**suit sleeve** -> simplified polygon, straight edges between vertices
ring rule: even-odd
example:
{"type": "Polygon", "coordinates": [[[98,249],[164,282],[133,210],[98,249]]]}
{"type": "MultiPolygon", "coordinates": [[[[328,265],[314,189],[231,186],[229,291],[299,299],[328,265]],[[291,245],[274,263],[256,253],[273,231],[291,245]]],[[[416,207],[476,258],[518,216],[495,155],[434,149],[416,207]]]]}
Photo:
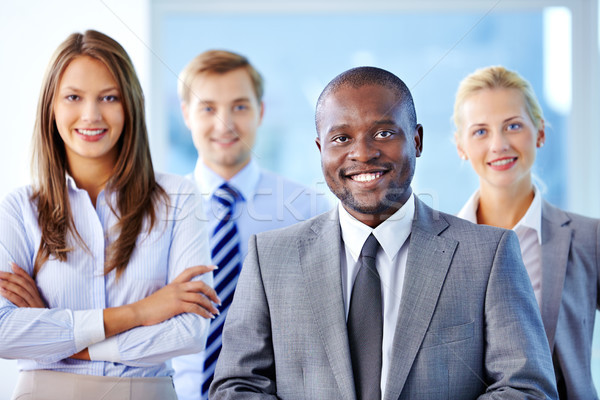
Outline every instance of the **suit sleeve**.
{"type": "Polygon", "coordinates": [[[249,241],[249,250],[240,275],[232,304],[229,310],[224,327],[222,339],[222,349],[216,367],[214,380],[210,388],[209,398],[217,400],[224,399],[259,399],[276,398],[275,365],[268,301],[262,280],[260,263],[257,247],[257,239],[254,234],[249,241]]]}
{"type": "Polygon", "coordinates": [[[489,385],[485,394],[481,395],[478,399],[558,399],[552,362],[548,344],[539,311],[528,276],[520,256],[519,243],[513,231],[506,231],[501,238],[494,259],[488,283],[485,302],[485,329],[486,335],[485,368],[489,385]]]}

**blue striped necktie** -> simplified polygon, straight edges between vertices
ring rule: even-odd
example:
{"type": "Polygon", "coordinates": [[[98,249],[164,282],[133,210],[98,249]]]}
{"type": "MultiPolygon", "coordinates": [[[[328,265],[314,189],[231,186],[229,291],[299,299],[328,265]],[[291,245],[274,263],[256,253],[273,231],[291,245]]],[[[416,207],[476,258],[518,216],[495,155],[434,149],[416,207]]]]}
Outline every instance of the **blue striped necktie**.
{"type": "Polygon", "coordinates": [[[208,390],[213,378],[216,364],[221,348],[221,338],[223,327],[227,312],[233,298],[234,291],[241,268],[240,240],[236,224],[232,218],[235,212],[236,201],[240,196],[236,190],[225,183],[213,193],[213,199],[217,204],[215,211],[217,217],[216,224],[211,236],[212,262],[219,267],[214,273],[214,287],[222,302],[219,316],[211,321],[204,357],[203,372],[201,394],[202,399],[208,399],[208,390]]]}

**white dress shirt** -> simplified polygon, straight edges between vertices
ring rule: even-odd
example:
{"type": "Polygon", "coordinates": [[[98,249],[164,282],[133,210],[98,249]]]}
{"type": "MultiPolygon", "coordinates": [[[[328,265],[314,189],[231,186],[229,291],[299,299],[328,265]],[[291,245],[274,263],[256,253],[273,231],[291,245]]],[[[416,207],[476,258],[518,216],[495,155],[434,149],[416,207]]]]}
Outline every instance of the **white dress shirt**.
{"type": "Polygon", "coordinates": [[[374,229],[362,223],[349,214],[339,202],[339,209],[341,233],[344,244],[340,255],[343,293],[347,319],[349,313],[350,299],[354,282],[361,264],[359,258],[361,250],[368,236],[372,233],[381,245],[376,257],[376,267],[380,276],[382,293],[383,321],[381,392],[385,393],[392,351],[392,347],[400,306],[408,253],[409,238],[415,213],[414,194],[412,194],[406,203],[395,213],[374,229]]]}
{"type": "MultiPolygon", "coordinates": [[[[232,178],[227,181],[210,169],[199,158],[193,173],[186,177],[194,180],[202,196],[204,207],[211,233],[219,222],[216,204],[212,199],[214,192],[225,182],[239,192],[241,199],[237,200],[233,217],[240,237],[240,252],[243,260],[248,252],[248,241],[251,235],[288,226],[305,220],[329,210],[331,206],[325,194],[317,192],[274,173],[264,170],[253,160],[232,178]]],[[[174,383],[179,400],[201,400],[203,357],[202,353],[173,358],[172,365],[175,370],[174,383]]]]}
{"type": "MultiPolygon", "coordinates": [[[[108,205],[103,191],[99,194],[94,208],[87,191],[78,188],[72,177],[67,177],[68,193],[71,210],[76,228],[88,249],[84,249],[74,238],[68,238],[69,245],[73,247],[65,262],[50,258],[37,273],[36,282],[40,292],[48,305],[48,309],[18,308],[0,295],[0,357],[19,359],[19,368],[24,370],[43,369],[87,375],[135,377],[169,376],[172,372],[164,362],[174,356],[201,350],[205,344],[209,321],[195,314],[182,314],[156,325],[137,327],[105,340],[102,309],[129,304],[146,297],[170,282],[187,267],[210,264],[207,225],[203,220],[201,205],[194,185],[184,178],[171,175],[156,174],[157,181],[167,193],[170,200],[170,207],[161,206],[157,211],[156,223],[151,232],[141,232],[128,265],[118,281],[114,272],[104,275],[106,249],[115,237],[111,229],[117,223],[117,218],[108,205]],[[76,360],[67,358],[85,348],[89,349],[90,358],[95,361],[76,360]]],[[[10,272],[10,262],[14,262],[31,275],[41,239],[37,208],[30,198],[33,189],[28,185],[13,192],[0,204],[0,270],[10,272]]],[[[201,279],[212,286],[212,273],[207,273],[201,279]]]]}
{"type": "MultiPolygon", "coordinates": [[[[541,227],[542,221],[542,200],[538,188],[534,186],[534,198],[526,213],[521,219],[512,229],[517,234],[521,250],[522,258],[530,279],[538,305],[541,307],[542,283],[542,253],[541,255],[542,233],[541,227]]],[[[478,189],[469,199],[457,215],[457,216],[477,224],[476,212],[479,206],[479,202],[480,194],[478,189]]]]}

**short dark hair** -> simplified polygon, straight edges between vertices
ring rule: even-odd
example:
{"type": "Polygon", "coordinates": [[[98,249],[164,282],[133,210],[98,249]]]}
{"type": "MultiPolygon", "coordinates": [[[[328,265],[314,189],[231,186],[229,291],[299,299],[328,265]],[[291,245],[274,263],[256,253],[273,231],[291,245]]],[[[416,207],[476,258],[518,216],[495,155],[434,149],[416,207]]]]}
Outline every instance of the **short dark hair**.
{"type": "Polygon", "coordinates": [[[318,99],[316,107],[315,120],[317,131],[319,130],[320,112],[321,107],[325,99],[340,88],[348,86],[357,89],[364,86],[376,85],[388,88],[394,91],[397,97],[397,101],[402,104],[403,109],[407,114],[410,126],[413,127],[417,125],[417,117],[411,92],[403,81],[399,77],[388,71],[380,68],[367,66],[363,66],[350,69],[338,75],[328,83],[320,95],[318,99]]]}

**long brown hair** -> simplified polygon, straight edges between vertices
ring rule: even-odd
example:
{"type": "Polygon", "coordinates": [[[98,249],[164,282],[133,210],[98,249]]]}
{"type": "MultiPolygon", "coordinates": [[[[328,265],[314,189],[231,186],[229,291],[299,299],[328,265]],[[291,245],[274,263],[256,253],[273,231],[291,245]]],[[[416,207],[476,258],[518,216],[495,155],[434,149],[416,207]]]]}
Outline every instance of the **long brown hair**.
{"type": "Polygon", "coordinates": [[[156,223],[156,208],[160,200],[169,201],[166,194],[156,181],[150,154],[145,117],[143,92],[131,60],[121,45],[111,38],[92,29],[82,33],[73,33],[57,48],[48,65],[42,85],[33,136],[32,170],[34,179],[34,188],[31,200],[37,203],[39,225],[41,229],[41,242],[34,264],[34,275],[50,257],[64,262],[72,249],[68,244],[68,235],[87,249],[75,227],[70,207],[66,177],[68,169],[65,147],[57,128],[53,109],[56,92],[62,75],[71,61],[80,56],[89,56],[103,63],[109,70],[119,87],[125,118],[123,131],[117,143],[118,157],[111,177],[105,187],[106,192],[116,192],[116,204],[108,204],[119,220],[114,228],[120,235],[107,249],[105,273],[115,270],[118,278],[127,266],[138,237],[142,230],[145,218],[149,218],[149,231],[156,223]]]}

